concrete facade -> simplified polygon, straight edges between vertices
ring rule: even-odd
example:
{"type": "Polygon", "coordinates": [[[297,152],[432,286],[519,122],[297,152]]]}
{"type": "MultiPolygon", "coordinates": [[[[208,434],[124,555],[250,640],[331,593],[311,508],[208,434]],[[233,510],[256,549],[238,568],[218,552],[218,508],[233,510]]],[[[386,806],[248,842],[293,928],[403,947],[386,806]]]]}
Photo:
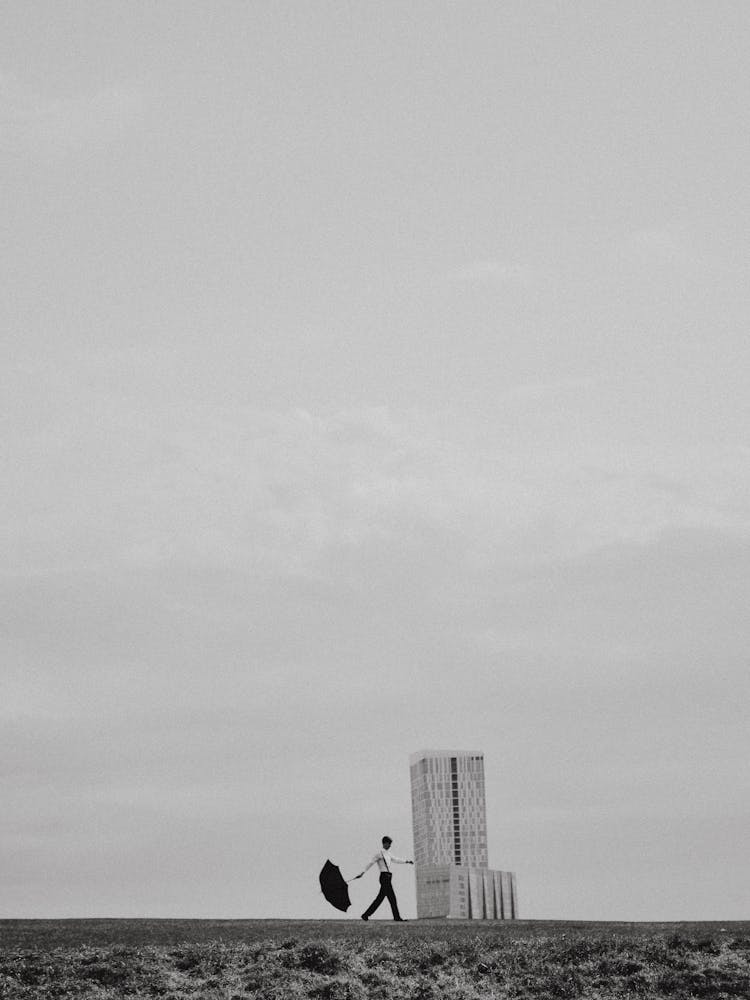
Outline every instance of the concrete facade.
{"type": "Polygon", "coordinates": [[[418,918],[515,919],[518,915],[515,873],[493,870],[488,867],[484,766],[482,751],[425,750],[411,755],[410,764],[418,918]]]}
{"type": "Polygon", "coordinates": [[[488,867],[484,769],[483,753],[476,751],[422,751],[411,756],[410,761],[415,860],[416,865],[435,865],[452,864],[488,867]]]}

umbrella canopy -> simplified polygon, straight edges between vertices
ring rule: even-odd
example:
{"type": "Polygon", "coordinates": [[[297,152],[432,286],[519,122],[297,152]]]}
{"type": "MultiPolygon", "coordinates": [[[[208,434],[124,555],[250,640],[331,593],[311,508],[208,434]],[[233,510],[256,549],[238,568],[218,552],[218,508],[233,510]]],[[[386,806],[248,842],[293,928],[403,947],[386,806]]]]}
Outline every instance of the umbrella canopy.
{"type": "Polygon", "coordinates": [[[346,911],[351,904],[349,897],[347,883],[342,876],[339,867],[327,860],[320,872],[319,878],[321,889],[326,900],[339,910],[346,911]]]}

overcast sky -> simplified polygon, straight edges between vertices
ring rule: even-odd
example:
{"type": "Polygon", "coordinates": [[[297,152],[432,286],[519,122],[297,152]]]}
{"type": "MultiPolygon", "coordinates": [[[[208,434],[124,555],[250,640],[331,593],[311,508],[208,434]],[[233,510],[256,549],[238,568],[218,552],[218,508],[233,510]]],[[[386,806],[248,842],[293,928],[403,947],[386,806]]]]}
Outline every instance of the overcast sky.
{"type": "MultiPolygon", "coordinates": [[[[0,916],[329,917],[316,877],[327,856],[354,875],[389,832],[397,854],[412,856],[408,755],[427,746],[485,751],[490,864],[515,871],[524,918],[727,919],[749,917],[750,374],[749,7],[745,2],[101,2],[4,2],[0,19],[2,445],[0,916]]],[[[356,918],[377,890],[373,872],[352,887],[356,918]]],[[[396,870],[404,913],[414,917],[413,871],[396,870]]]]}

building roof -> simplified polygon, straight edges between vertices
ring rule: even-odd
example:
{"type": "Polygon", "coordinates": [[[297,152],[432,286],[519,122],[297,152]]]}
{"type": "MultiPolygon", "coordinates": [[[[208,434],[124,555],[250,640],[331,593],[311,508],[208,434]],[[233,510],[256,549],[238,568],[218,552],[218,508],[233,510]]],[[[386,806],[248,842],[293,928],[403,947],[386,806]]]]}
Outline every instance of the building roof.
{"type": "Polygon", "coordinates": [[[426,749],[415,752],[410,755],[410,765],[414,764],[423,759],[434,757],[455,757],[474,756],[483,757],[483,751],[479,750],[461,750],[441,749],[437,750],[431,749],[426,749]]]}

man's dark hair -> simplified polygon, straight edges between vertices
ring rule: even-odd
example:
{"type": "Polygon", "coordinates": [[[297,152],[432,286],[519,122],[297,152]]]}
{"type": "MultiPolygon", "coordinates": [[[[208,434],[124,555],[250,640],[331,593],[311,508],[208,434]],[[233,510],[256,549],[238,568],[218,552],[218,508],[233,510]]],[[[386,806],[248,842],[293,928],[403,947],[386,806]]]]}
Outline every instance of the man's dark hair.
{"type": "Polygon", "coordinates": [[[387,844],[391,844],[393,839],[386,835],[382,837],[382,842],[384,845],[387,844]]]}

